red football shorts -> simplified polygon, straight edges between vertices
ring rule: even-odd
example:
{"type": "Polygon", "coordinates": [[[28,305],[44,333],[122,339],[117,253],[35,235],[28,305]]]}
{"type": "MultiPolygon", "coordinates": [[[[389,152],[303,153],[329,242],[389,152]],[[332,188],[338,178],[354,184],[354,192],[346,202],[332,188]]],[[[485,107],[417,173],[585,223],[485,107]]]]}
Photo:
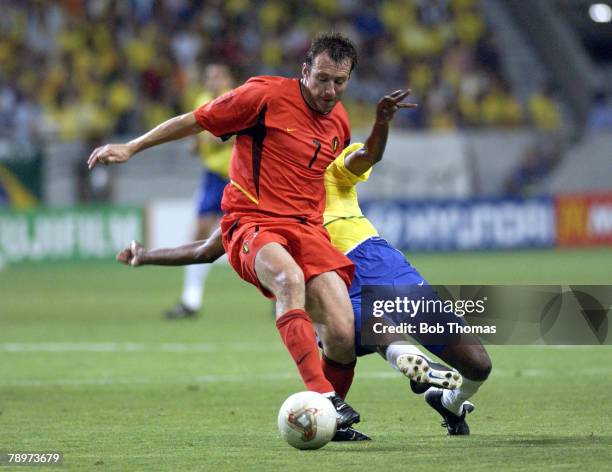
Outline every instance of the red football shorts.
{"type": "Polygon", "coordinates": [[[336,271],[349,288],[354,274],[354,265],[346,256],[332,246],[329,235],[323,227],[306,223],[302,223],[297,220],[246,216],[238,218],[234,215],[225,215],[221,221],[222,237],[223,244],[230,263],[234,269],[242,279],[254,285],[268,298],[274,298],[271,292],[261,285],[255,273],[255,258],[259,250],[267,244],[275,242],[283,246],[303,271],[305,283],[315,276],[330,271],[336,271]]]}

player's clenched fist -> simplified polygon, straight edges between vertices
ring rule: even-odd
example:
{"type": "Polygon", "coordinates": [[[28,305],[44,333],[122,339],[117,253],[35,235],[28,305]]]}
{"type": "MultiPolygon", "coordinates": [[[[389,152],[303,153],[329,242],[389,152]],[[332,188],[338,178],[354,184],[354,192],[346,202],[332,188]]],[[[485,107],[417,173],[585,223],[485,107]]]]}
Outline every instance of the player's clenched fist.
{"type": "Polygon", "coordinates": [[[144,254],[145,250],[143,246],[140,242],[133,240],[130,245],[125,248],[117,254],[116,259],[120,262],[124,264],[129,265],[133,267],[137,267],[141,265],[142,261],[142,255],[144,254]]]}
{"type": "Polygon", "coordinates": [[[104,164],[122,163],[127,161],[132,157],[133,153],[127,144],[109,144],[95,149],[89,157],[88,160],[88,166],[90,170],[99,163],[104,164]]]}

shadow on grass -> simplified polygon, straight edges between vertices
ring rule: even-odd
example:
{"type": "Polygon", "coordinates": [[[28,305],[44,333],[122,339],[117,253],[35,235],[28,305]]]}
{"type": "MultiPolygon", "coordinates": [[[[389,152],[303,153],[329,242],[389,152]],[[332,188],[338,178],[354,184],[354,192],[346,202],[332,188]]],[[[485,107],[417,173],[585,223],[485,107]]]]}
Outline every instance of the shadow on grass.
{"type": "Polygon", "coordinates": [[[577,447],[584,446],[591,446],[596,444],[603,445],[612,445],[612,436],[608,435],[563,435],[557,436],[532,434],[526,435],[507,437],[496,435],[476,435],[472,437],[474,441],[482,442],[485,446],[488,444],[494,446],[571,446],[577,447]]]}
{"type": "MultiPolygon", "coordinates": [[[[468,437],[426,436],[410,437],[411,448],[418,447],[419,443],[429,446],[443,444],[446,449],[463,449],[467,446],[472,449],[504,448],[536,447],[590,448],[594,446],[612,446],[612,435],[565,435],[553,436],[549,434],[543,435],[532,434],[516,436],[475,434],[468,437]]],[[[397,439],[387,436],[368,442],[350,444],[346,443],[340,444],[336,443],[335,447],[322,449],[322,452],[336,453],[349,452],[396,452],[405,450],[406,444],[397,444],[397,439]]]]}

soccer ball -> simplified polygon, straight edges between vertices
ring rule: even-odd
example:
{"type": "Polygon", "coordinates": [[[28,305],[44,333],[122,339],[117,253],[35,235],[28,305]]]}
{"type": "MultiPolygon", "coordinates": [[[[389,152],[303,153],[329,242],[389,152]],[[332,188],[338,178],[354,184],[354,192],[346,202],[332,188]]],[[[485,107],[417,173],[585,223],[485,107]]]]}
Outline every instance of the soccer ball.
{"type": "Polygon", "coordinates": [[[335,409],[330,400],[321,394],[309,390],[291,395],[281,406],[278,416],[278,427],[283,438],[292,446],[299,449],[317,449],[322,447],[330,441],[336,432],[337,422],[337,417],[335,409]]]}

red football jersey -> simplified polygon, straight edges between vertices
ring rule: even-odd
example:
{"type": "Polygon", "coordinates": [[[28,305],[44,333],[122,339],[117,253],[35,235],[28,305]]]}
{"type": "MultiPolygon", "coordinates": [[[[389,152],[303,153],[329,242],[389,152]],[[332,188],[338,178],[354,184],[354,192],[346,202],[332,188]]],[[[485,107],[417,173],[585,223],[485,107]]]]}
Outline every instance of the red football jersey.
{"type": "Polygon", "coordinates": [[[348,118],[343,105],[339,103],[327,114],[321,114],[310,107],[302,95],[299,80],[279,77],[256,77],[249,80],[243,85],[196,109],[195,116],[201,127],[219,137],[236,134],[230,167],[230,183],[225,190],[222,203],[222,210],[227,213],[259,213],[269,216],[304,218],[313,223],[322,224],[325,202],[324,173],[327,167],[350,141],[350,130],[348,118]]]}

